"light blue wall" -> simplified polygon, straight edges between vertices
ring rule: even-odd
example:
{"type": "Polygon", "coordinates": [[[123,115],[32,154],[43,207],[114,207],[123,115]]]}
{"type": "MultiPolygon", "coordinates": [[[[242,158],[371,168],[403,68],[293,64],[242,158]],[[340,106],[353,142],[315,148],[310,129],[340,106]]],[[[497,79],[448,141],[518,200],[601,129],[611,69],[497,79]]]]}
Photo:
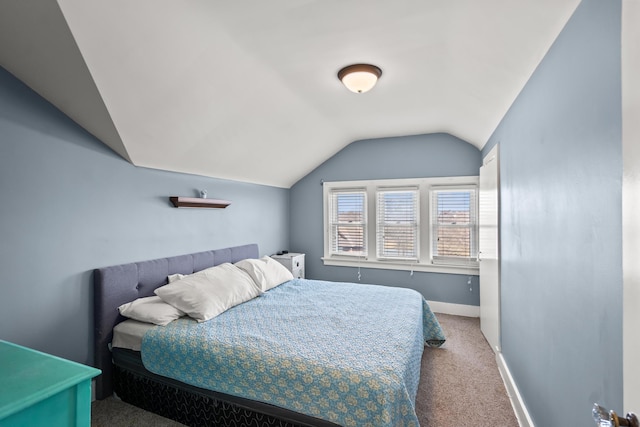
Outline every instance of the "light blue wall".
{"type": "Polygon", "coordinates": [[[622,272],[621,183],[622,171],[620,34],[621,0],[583,0],[567,25],[495,132],[485,150],[499,142],[501,169],[501,212],[502,348],[504,356],[536,426],[586,426],[595,424],[590,415],[591,404],[598,402],[622,413],[622,272]]]}
{"type": "MultiPolygon", "coordinates": [[[[424,135],[356,141],[346,147],[298,182],[291,188],[291,250],[306,253],[306,276],[315,279],[356,282],[357,268],[324,266],[321,260],[323,253],[323,221],[322,180],[327,181],[455,176],[477,176],[481,165],[480,151],[466,142],[447,134],[424,135]]],[[[467,282],[469,276],[415,272],[411,277],[408,271],[399,271],[361,268],[361,282],[413,288],[421,292],[427,299],[458,304],[479,305],[478,277],[473,275],[471,290],[467,282]]]]}
{"type": "Polygon", "coordinates": [[[133,167],[0,67],[0,338],[85,363],[91,363],[90,344],[92,337],[92,270],[97,267],[256,242],[264,255],[288,246],[289,190],[133,167]],[[233,202],[227,209],[176,209],[169,204],[168,195],[192,196],[205,187],[211,197],[227,199],[233,202]]]}

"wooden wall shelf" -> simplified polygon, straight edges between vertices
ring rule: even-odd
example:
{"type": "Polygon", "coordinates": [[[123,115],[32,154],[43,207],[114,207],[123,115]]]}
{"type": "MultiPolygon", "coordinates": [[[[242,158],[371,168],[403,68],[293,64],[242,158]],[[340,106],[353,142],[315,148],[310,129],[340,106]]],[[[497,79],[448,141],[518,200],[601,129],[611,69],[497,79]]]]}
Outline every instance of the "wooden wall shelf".
{"type": "Polygon", "coordinates": [[[201,208],[225,208],[231,204],[230,201],[215,199],[199,198],[181,197],[177,197],[173,196],[169,199],[176,208],[182,207],[201,208]]]}

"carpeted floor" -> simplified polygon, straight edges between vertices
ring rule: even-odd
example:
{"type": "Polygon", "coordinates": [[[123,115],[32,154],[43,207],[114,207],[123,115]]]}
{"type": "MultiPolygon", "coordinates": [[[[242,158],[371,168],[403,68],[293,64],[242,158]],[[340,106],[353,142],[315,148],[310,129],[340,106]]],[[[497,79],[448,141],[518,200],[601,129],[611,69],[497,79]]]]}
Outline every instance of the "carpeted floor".
{"type": "MultiPolygon", "coordinates": [[[[421,379],[416,400],[416,410],[421,427],[517,427],[518,424],[497,367],[494,354],[480,331],[479,319],[440,314],[437,315],[448,341],[439,349],[426,348],[422,360],[421,379]]],[[[92,403],[92,427],[136,427],[141,426],[176,427],[182,425],[129,405],[113,398],[92,403]]]]}
{"type": "Polygon", "coordinates": [[[438,349],[425,349],[422,360],[421,371],[421,379],[416,400],[416,411],[422,427],[430,426],[439,427],[517,427],[518,423],[497,366],[495,355],[481,332],[479,319],[441,314],[436,314],[448,340],[443,347],[438,349]]]}

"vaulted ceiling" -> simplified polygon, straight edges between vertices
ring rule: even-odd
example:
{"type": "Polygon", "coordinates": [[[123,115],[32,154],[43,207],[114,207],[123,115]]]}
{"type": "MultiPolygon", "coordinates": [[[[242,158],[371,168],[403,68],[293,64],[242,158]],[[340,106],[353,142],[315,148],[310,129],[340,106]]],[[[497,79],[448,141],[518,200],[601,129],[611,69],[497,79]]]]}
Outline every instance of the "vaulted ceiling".
{"type": "Polygon", "coordinates": [[[170,0],[1,0],[0,5],[0,65],[17,77],[128,161],[139,166],[270,185],[287,188],[351,142],[362,139],[439,132],[447,132],[482,148],[577,6],[580,0],[276,0],[272,1],[170,0]],[[375,64],[384,71],[375,89],[363,95],[346,91],[335,75],[345,65],[362,62],[375,64]]]}

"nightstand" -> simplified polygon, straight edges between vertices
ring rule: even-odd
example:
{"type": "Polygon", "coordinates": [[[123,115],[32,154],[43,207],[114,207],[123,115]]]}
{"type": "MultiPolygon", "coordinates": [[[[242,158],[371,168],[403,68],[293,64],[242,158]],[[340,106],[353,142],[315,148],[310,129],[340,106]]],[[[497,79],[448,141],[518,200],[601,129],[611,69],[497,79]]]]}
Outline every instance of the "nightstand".
{"type": "Polygon", "coordinates": [[[70,426],[79,427],[83,426],[90,427],[91,421],[91,379],[100,374],[100,370],[0,340],[0,413],[0,426],[53,426],[57,427],[70,426]]]}
{"type": "Polygon", "coordinates": [[[287,268],[293,274],[294,278],[298,278],[305,279],[305,254],[297,253],[286,253],[288,254],[277,255],[273,255],[270,257],[279,262],[287,268]]]}

